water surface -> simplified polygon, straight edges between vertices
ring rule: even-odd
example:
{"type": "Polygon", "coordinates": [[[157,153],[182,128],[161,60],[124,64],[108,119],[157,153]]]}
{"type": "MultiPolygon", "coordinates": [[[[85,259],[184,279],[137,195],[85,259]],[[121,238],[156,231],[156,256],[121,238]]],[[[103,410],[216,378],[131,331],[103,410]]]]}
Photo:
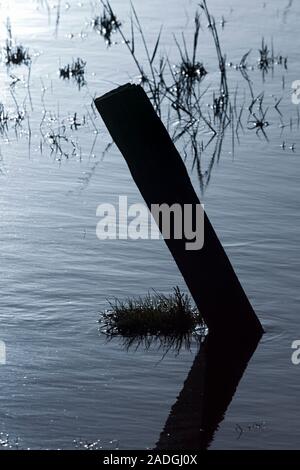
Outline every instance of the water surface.
{"type": "MultiPolygon", "coordinates": [[[[7,346],[7,365],[0,366],[1,382],[0,431],[9,435],[9,443],[24,448],[69,448],[95,442],[98,448],[142,449],[154,446],[193,362],[196,346],[176,356],[170,352],[161,362],[162,352],[155,349],[126,352],[118,342],[108,342],[98,331],[99,312],[107,307],[107,298],[146,294],[152,288],[168,294],[175,285],[186,287],[163,241],[99,241],[96,237],[96,206],[103,202],[117,203],[118,194],[127,194],[130,202],[140,202],[141,198],[117,149],[113,147],[103,156],[109,137],[100,119],[94,118],[99,134],[95,134],[92,119],[72,136],[78,144],[75,154],[67,159],[40,147],[40,125],[44,107],[67,124],[75,110],[82,119],[94,95],[99,95],[137,75],[133,63],[121,41],[109,48],[88,24],[93,15],[89,1],[62,1],[60,24],[55,35],[56,2],[50,2],[50,17],[44,2],[15,0],[1,3],[2,18],[10,16],[14,35],[35,54],[30,83],[32,111],[25,84],[28,71],[23,67],[7,70],[2,62],[0,69],[2,85],[0,100],[12,110],[14,105],[9,89],[12,73],[22,80],[15,87],[17,99],[30,111],[31,143],[26,132],[1,137],[0,212],[1,267],[0,272],[0,338],[7,346]],[[87,61],[87,86],[78,91],[76,84],[60,80],[57,69],[78,56],[87,61]]],[[[252,47],[252,63],[256,63],[262,36],[274,43],[274,49],[288,58],[288,71],[276,66],[273,75],[269,72],[264,85],[259,71],[253,71],[252,78],[257,94],[264,89],[266,102],[270,104],[268,134],[269,142],[246,127],[233,154],[230,138],[225,140],[221,157],[202,200],[266,332],[245,373],[224,419],[215,435],[211,449],[296,449],[300,439],[298,395],[300,383],[300,369],[291,362],[291,342],[300,338],[299,295],[299,201],[300,197],[299,130],[295,124],[280,130],[278,113],[272,108],[273,96],[283,97],[280,108],[286,122],[296,118],[297,106],[291,103],[291,83],[299,78],[297,34],[300,12],[299,2],[292,2],[288,10],[282,1],[260,2],[210,0],[210,9],[219,22],[223,16],[227,21],[220,35],[228,62],[236,63],[252,47]]],[[[149,41],[154,43],[162,21],[165,27],[161,46],[176,60],[177,54],[171,33],[184,29],[188,40],[193,32],[193,14],[198,2],[188,1],[138,2],[138,11],[149,41]]],[[[213,73],[206,80],[218,80],[213,45],[204,39],[198,53],[213,73]]],[[[128,24],[130,3],[116,0],[113,5],[121,20],[128,24]]],[[[241,98],[247,87],[236,69],[228,68],[232,89],[238,82],[241,98]]],[[[6,30],[2,25],[1,44],[6,40],[6,30]]],[[[195,172],[191,176],[198,191],[199,186],[195,172]]],[[[210,37],[203,23],[203,38],[210,37]]]]}

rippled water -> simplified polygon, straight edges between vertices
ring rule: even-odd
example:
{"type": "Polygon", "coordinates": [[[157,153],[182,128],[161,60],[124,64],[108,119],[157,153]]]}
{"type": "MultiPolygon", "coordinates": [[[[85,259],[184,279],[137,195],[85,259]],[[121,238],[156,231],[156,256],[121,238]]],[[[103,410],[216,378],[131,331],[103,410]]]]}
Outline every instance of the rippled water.
{"type": "MultiPolygon", "coordinates": [[[[35,53],[30,82],[32,111],[24,82],[17,83],[15,92],[20,104],[26,97],[26,108],[30,111],[31,143],[26,132],[16,138],[13,132],[1,138],[0,187],[0,258],[0,339],[6,342],[8,364],[0,366],[1,386],[0,431],[10,436],[0,440],[4,447],[10,445],[25,448],[72,448],[96,441],[96,448],[153,448],[192,364],[195,351],[182,351],[178,357],[170,353],[162,360],[162,351],[125,351],[117,341],[108,343],[98,332],[99,312],[107,306],[107,298],[146,294],[152,288],[168,294],[174,285],[185,286],[163,241],[99,241],[95,234],[97,205],[103,202],[117,203],[118,194],[127,194],[130,202],[140,202],[141,198],[118,151],[113,147],[103,156],[109,137],[99,118],[94,120],[101,133],[95,135],[92,119],[72,136],[82,150],[68,159],[58,158],[45,147],[41,152],[39,127],[44,106],[65,121],[76,111],[80,120],[87,112],[91,99],[136,75],[134,65],[120,41],[109,49],[88,24],[93,15],[89,1],[62,1],[60,24],[55,35],[56,9],[51,7],[49,16],[44,2],[1,1],[1,16],[10,16],[14,35],[35,53]],[[78,91],[74,83],[62,81],[58,76],[58,67],[78,56],[87,61],[87,86],[78,91]]],[[[211,448],[244,449],[298,448],[300,438],[298,394],[300,383],[300,367],[291,363],[291,342],[300,338],[299,295],[299,219],[300,181],[299,158],[300,144],[296,105],[291,103],[292,81],[299,79],[297,31],[300,14],[300,5],[294,1],[288,9],[282,1],[252,2],[210,0],[209,5],[217,20],[226,19],[225,28],[219,32],[228,62],[236,63],[251,47],[254,65],[263,35],[269,43],[273,37],[275,50],[288,58],[288,71],[276,66],[263,85],[261,73],[255,69],[251,75],[257,94],[263,90],[270,107],[268,132],[269,142],[245,127],[233,155],[230,135],[224,143],[220,163],[214,168],[209,187],[201,199],[265,328],[266,332],[247,369],[224,419],[215,435],[211,448]],[[282,99],[280,109],[287,127],[280,129],[272,95],[282,99]]],[[[167,0],[162,2],[138,2],[138,12],[150,43],[154,41],[163,20],[164,26],[162,45],[170,55],[176,57],[172,34],[185,28],[187,38],[191,38],[196,2],[167,0]]],[[[12,73],[21,79],[28,72],[22,67],[8,71],[2,62],[0,69],[2,86],[0,100],[11,108],[15,107],[9,89],[12,73]]],[[[215,69],[215,55],[211,42],[200,41],[199,54],[208,67],[215,69]]],[[[239,83],[239,100],[247,86],[233,66],[227,70],[233,87],[239,83]]],[[[128,23],[130,3],[116,0],[113,4],[121,19],[128,23]]],[[[194,184],[198,188],[197,175],[192,173],[194,184]]],[[[1,42],[7,37],[2,25],[1,42]]]]}

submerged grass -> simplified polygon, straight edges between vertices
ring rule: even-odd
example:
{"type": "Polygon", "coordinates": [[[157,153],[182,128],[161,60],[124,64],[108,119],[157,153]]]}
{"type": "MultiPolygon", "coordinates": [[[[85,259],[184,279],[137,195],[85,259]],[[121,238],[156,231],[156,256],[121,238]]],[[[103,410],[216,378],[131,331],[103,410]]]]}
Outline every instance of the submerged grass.
{"type": "Polygon", "coordinates": [[[287,57],[284,57],[280,54],[276,56],[274,55],[274,51],[273,42],[270,49],[266,43],[264,38],[262,38],[261,49],[260,47],[259,52],[258,69],[262,71],[263,82],[265,79],[265,75],[268,73],[269,69],[273,69],[274,65],[274,64],[283,65],[286,70],[287,68],[287,57]]]}
{"type": "MultiPolygon", "coordinates": [[[[194,19],[194,32],[191,47],[189,47],[183,33],[179,41],[174,35],[174,40],[179,52],[179,61],[172,65],[167,54],[159,50],[162,28],[158,34],[153,49],[149,47],[140,21],[137,13],[132,3],[131,30],[130,37],[126,36],[121,25],[117,23],[117,29],[133,60],[139,73],[139,81],[148,95],[158,115],[163,119],[163,114],[167,109],[168,128],[170,123],[178,122],[176,126],[172,126],[174,130],[172,137],[174,143],[180,139],[186,142],[184,146],[184,155],[192,155],[192,168],[197,167],[201,190],[203,191],[209,182],[210,174],[215,162],[219,160],[226,127],[230,124],[229,110],[229,92],[227,82],[226,65],[226,58],[221,49],[216,23],[207,6],[206,0],[202,0],[199,11],[196,11],[194,19]],[[203,109],[203,98],[208,90],[209,86],[203,87],[204,78],[209,74],[203,62],[198,57],[198,49],[201,24],[200,25],[201,14],[206,18],[216,51],[218,68],[220,73],[220,81],[213,93],[212,102],[206,113],[203,109]],[[214,146],[210,164],[204,172],[201,167],[201,156],[214,141],[214,146]],[[136,48],[137,36],[142,44],[146,60],[142,60],[138,57],[136,48]],[[203,137],[199,143],[199,137],[200,131],[203,137]],[[209,110],[213,113],[211,117],[209,110]]],[[[101,0],[111,17],[116,17],[109,0],[101,0]]]]}
{"type": "Polygon", "coordinates": [[[191,298],[186,294],[182,293],[177,286],[172,294],[168,296],[159,293],[149,294],[143,298],[138,298],[128,299],[124,301],[117,300],[110,302],[110,306],[109,310],[102,313],[100,320],[100,331],[106,335],[109,339],[116,337],[122,337],[127,348],[133,345],[137,346],[142,345],[148,347],[154,342],[158,342],[163,348],[168,350],[174,348],[178,353],[182,346],[189,348],[194,337],[199,341],[203,334],[205,327],[202,317],[198,311],[192,304],[191,298]]]}
{"type": "Polygon", "coordinates": [[[92,23],[93,29],[97,32],[105,39],[107,46],[109,46],[113,43],[111,38],[113,33],[117,32],[121,25],[121,22],[117,18],[111,9],[108,8],[106,4],[102,2],[103,7],[103,11],[101,15],[98,15],[93,18],[92,23]]]}
{"type": "MultiPolygon", "coordinates": [[[[182,152],[185,160],[197,171],[201,192],[205,191],[210,181],[213,168],[218,162],[222,153],[223,141],[227,133],[231,131],[232,156],[234,157],[235,142],[240,143],[239,132],[251,132],[268,140],[266,128],[273,123],[266,119],[268,109],[263,103],[263,94],[254,88],[256,83],[252,81],[251,71],[260,70],[264,79],[269,69],[273,73],[276,64],[287,70],[287,58],[279,54],[275,55],[272,40],[269,46],[263,37],[258,51],[260,57],[250,64],[250,50],[244,54],[239,63],[227,62],[219,30],[224,27],[225,19],[217,22],[209,10],[207,0],[200,0],[194,16],[193,34],[189,41],[184,33],[173,35],[177,54],[174,62],[161,45],[162,27],[158,32],[154,42],[150,44],[134,6],[131,2],[131,15],[128,28],[125,21],[121,21],[113,10],[109,0],[97,0],[93,5],[92,15],[88,24],[104,38],[108,46],[112,44],[113,33],[122,40],[137,68],[139,82],[147,93],[154,107],[169,131],[174,143],[180,142],[182,152]],[[202,22],[207,24],[208,31],[215,50],[215,63],[211,62],[209,68],[201,56],[201,36],[203,32],[202,22]],[[227,74],[228,67],[239,71],[246,82],[250,93],[242,94],[238,87],[234,89],[229,79],[233,73],[227,74]]],[[[31,66],[33,62],[27,49],[21,45],[13,37],[9,18],[7,24],[7,39],[2,51],[11,79],[10,90],[16,110],[13,112],[0,104],[0,135],[8,139],[10,128],[20,135],[31,135],[29,117],[26,106],[33,110],[30,89],[31,66]],[[18,106],[14,90],[23,84],[24,80],[12,75],[9,65],[23,64],[27,65],[28,75],[26,86],[27,94],[22,104],[18,106]],[[28,129],[21,129],[25,122],[27,117],[28,129]]],[[[77,156],[81,159],[81,148],[67,130],[73,132],[85,127],[86,119],[79,119],[77,112],[63,120],[62,124],[52,128],[56,119],[45,107],[43,84],[42,104],[43,108],[43,116],[40,125],[41,140],[40,149],[46,144],[60,162],[62,157],[77,156]]],[[[70,80],[77,84],[79,91],[86,85],[85,74],[86,61],[78,57],[63,67],[59,66],[59,78],[66,80],[70,80]]],[[[294,119],[286,123],[279,108],[282,97],[274,97],[275,103],[270,105],[276,112],[280,119],[280,129],[293,128],[294,119]]],[[[98,133],[98,127],[95,123],[95,115],[88,111],[87,119],[95,131],[95,136],[90,154],[92,154],[98,133]]],[[[56,32],[59,22],[61,1],[56,3],[56,32]]],[[[49,8],[48,1],[38,0],[41,5],[49,8]]],[[[299,129],[299,112],[295,121],[299,129]]],[[[282,75],[283,90],[286,76],[282,75]]]]}
{"type": "Polygon", "coordinates": [[[78,59],[72,61],[72,64],[67,64],[66,66],[62,67],[59,68],[59,74],[60,78],[70,80],[72,77],[77,84],[79,89],[85,85],[86,85],[85,74],[85,69],[86,63],[83,59],[79,58],[76,58],[78,59]]]}
{"type": "Polygon", "coordinates": [[[29,66],[31,63],[31,57],[27,48],[20,44],[14,43],[12,35],[12,29],[11,24],[8,18],[6,26],[8,37],[5,44],[4,48],[4,53],[5,63],[7,66],[20,65],[24,65],[29,66]]]}
{"type": "Polygon", "coordinates": [[[31,60],[28,49],[23,47],[22,45],[13,45],[11,41],[7,40],[4,48],[5,56],[5,61],[6,65],[10,66],[11,65],[26,65],[28,66],[30,64],[31,60]]]}
{"type": "MultiPolygon", "coordinates": [[[[150,46],[137,12],[132,2],[130,22],[127,33],[125,26],[118,20],[109,0],[99,0],[103,7],[102,16],[94,16],[92,23],[95,29],[103,36],[107,33],[107,44],[111,43],[111,32],[117,32],[135,64],[138,74],[137,79],[147,94],[159,116],[166,125],[174,143],[181,142],[184,159],[190,160],[192,169],[196,169],[202,194],[209,184],[214,166],[219,162],[226,133],[231,132],[231,155],[235,155],[235,142],[240,143],[239,131],[256,129],[256,136],[268,139],[265,129],[270,123],[265,119],[266,113],[262,108],[256,115],[252,108],[259,103],[260,94],[256,96],[249,73],[256,69],[261,71],[264,79],[269,69],[273,70],[275,63],[287,67],[287,58],[280,55],[275,55],[273,45],[269,48],[263,37],[259,51],[259,61],[253,65],[248,65],[251,50],[244,54],[239,64],[226,63],[226,55],[223,50],[218,25],[223,28],[225,24],[224,16],[219,24],[210,12],[207,0],[200,0],[194,16],[194,29],[191,41],[187,41],[184,32],[178,37],[173,35],[179,58],[172,64],[170,57],[161,47],[162,26],[160,29],[153,44],[150,46]],[[207,68],[199,53],[200,38],[202,30],[201,24],[204,18],[215,49],[216,63],[207,68]],[[250,94],[244,95],[242,106],[238,106],[238,99],[241,95],[236,87],[235,92],[228,81],[227,67],[233,67],[240,71],[248,86],[250,94]],[[219,77],[213,84],[208,82],[210,74],[219,77]],[[248,107],[249,113],[247,121],[242,120],[248,107]],[[250,100],[249,107],[246,100],[250,100]]],[[[278,106],[281,100],[279,96],[274,106],[278,114],[282,117],[278,106]]]]}

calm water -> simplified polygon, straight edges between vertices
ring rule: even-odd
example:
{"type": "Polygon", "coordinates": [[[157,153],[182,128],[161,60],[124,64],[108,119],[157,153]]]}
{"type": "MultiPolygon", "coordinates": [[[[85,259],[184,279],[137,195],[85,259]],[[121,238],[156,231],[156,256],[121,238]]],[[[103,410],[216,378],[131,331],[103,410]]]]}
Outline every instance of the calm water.
{"type": "MultiPolygon", "coordinates": [[[[161,362],[162,352],[154,349],[126,352],[117,341],[108,343],[98,332],[99,312],[107,306],[107,298],[146,294],[152,288],[168,294],[174,285],[185,286],[163,241],[99,241],[95,234],[97,205],[103,202],[117,203],[118,194],[127,194],[131,203],[142,201],[123,160],[114,146],[102,157],[109,138],[99,118],[94,123],[100,131],[96,136],[88,111],[92,96],[99,95],[137,75],[133,63],[120,41],[109,49],[88,24],[94,14],[89,1],[62,1],[60,24],[55,35],[56,2],[51,2],[49,15],[45,2],[1,1],[1,19],[10,16],[14,36],[35,54],[30,81],[32,110],[26,86],[27,67],[8,70],[2,62],[0,69],[1,87],[0,100],[11,110],[15,106],[9,88],[12,73],[20,79],[14,90],[19,104],[24,102],[30,118],[31,140],[27,136],[27,122],[18,138],[12,131],[1,137],[0,188],[0,258],[0,339],[6,342],[8,364],[0,366],[0,428],[3,448],[18,441],[21,448],[71,448],[97,441],[96,448],[153,448],[192,364],[196,347],[177,356],[170,352],[161,362]],[[47,146],[40,148],[40,124],[44,108],[52,112],[53,121],[45,120],[44,133],[58,126],[57,119],[69,126],[68,118],[76,111],[80,120],[86,115],[86,124],[72,133],[78,151],[68,159],[51,154],[47,146]],[[75,83],[63,81],[58,77],[57,69],[78,56],[87,61],[87,85],[79,92],[75,83]]],[[[275,52],[288,57],[288,71],[278,65],[263,85],[261,73],[255,69],[251,76],[257,94],[264,90],[269,109],[267,131],[269,142],[246,126],[233,155],[230,137],[225,140],[220,162],[214,169],[210,184],[203,197],[207,211],[266,330],[265,335],[253,357],[210,448],[253,449],[298,448],[300,440],[299,407],[300,367],[291,363],[291,342],[300,338],[299,294],[299,253],[300,147],[299,130],[295,124],[298,107],[291,102],[291,85],[299,76],[299,45],[297,39],[300,10],[298,2],[266,1],[250,2],[211,0],[208,6],[219,22],[223,14],[227,21],[220,35],[227,60],[236,63],[252,47],[251,60],[255,66],[262,36],[270,43],[273,36],[275,52]],[[287,127],[279,129],[280,118],[274,107],[274,99],[282,97],[280,109],[287,127]],[[285,151],[280,147],[286,141],[285,151]]],[[[136,3],[149,43],[154,42],[162,20],[164,24],[162,47],[177,60],[172,34],[185,28],[187,39],[191,37],[196,2],[167,0],[156,1],[136,3]]],[[[202,40],[198,53],[208,68],[215,70],[215,55],[211,41],[202,40]]],[[[238,82],[240,100],[247,86],[236,69],[228,68],[232,89],[238,82]]],[[[114,0],[113,6],[128,27],[129,2],[114,0]]],[[[1,45],[6,40],[6,29],[2,24],[1,45]]],[[[218,80],[217,73],[212,73],[207,82],[218,80]]],[[[204,21],[202,36],[209,37],[204,21]]],[[[64,143],[66,152],[70,152],[71,143],[64,143]]],[[[198,189],[197,176],[193,174],[193,181],[198,189]]]]}

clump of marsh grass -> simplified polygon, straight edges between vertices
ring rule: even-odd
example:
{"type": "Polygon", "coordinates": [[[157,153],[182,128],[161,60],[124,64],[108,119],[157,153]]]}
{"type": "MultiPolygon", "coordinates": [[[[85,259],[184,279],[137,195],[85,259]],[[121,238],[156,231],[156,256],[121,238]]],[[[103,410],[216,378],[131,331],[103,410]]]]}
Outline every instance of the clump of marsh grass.
{"type": "Polygon", "coordinates": [[[202,62],[193,62],[192,63],[189,57],[184,57],[186,58],[183,58],[182,62],[179,67],[179,72],[180,74],[187,83],[187,87],[189,90],[195,81],[201,81],[203,77],[207,74],[207,72],[202,62]]]}
{"type": "Polygon", "coordinates": [[[113,33],[117,32],[121,25],[121,22],[117,18],[112,10],[103,2],[101,2],[103,5],[103,11],[102,15],[98,15],[93,18],[92,23],[93,29],[101,35],[105,39],[107,46],[111,46],[112,42],[111,38],[113,33]]]}
{"type": "Polygon", "coordinates": [[[264,38],[262,38],[262,42],[261,47],[259,50],[259,54],[260,56],[258,62],[258,67],[262,72],[263,76],[263,80],[264,78],[266,73],[268,72],[269,68],[273,67],[274,63],[274,58],[273,47],[271,52],[268,46],[265,42],[264,38]]]}
{"type": "Polygon", "coordinates": [[[31,65],[31,57],[28,48],[25,48],[23,45],[14,43],[12,36],[12,31],[11,24],[9,19],[7,19],[6,30],[7,28],[8,38],[6,39],[6,43],[4,47],[4,58],[6,66],[20,65],[24,65],[28,66],[31,65]]]}
{"type": "Polygon", "coordinates": [[[7,40],[4,48],[5,56],[5,61],[6,65],[10,66],[13,65],[22,65],[22,64],[27,66],[31,63],[31,58],[29,54],[28,49],[19,44],[13,45],[11,41],[7,40]]]}
{"type": "Polygon", "coordinates": [[[72,61],[72,64],[67,64],[66,66],[62,67],[59,68],[59,74],[60,78],[70,80],[72,77],[77,84],[79,89],[81,89],[85,84],[86,86],[85,73],[85,69],[86,63],[83,59],[79,58],[76,58],[78,59],[72,61]]]}
{"type": "Polygon", "coordinates": [[[102,313],[100,320],[100,331],[106,335],[109,339],[116,337],[121,337],[124,341],[124,345],[128,348],[133,345],[139,346],[142,345],[148,348],[153,342],[157,343],[165,349],[174,349],[177,353],[183,346],[189,349],[193,338],[198,341],[201,339],[205,326],[202,318],[199,312],[192,304],[190,297],[186,294],[182,293],[177,286],[172,294],[168,296],[159,293],[149,294],[143,298],[138,298],[128,299],[124,301],[116,300],[110,303],[110,308],[106,311],[102,313]]]}
{"type": "Polygon", "coordinates": [[[282,65],[287,70],[287,57],[283,57],[280,53],[275,57],[274,51],[273,42],[270,49],[264,39],[263,37],[261,45],[259,52],[258,68],[262,71],[263,80],[265,80],[265,76],[271,68],[273,71],[274,64],[282,65]]]}

